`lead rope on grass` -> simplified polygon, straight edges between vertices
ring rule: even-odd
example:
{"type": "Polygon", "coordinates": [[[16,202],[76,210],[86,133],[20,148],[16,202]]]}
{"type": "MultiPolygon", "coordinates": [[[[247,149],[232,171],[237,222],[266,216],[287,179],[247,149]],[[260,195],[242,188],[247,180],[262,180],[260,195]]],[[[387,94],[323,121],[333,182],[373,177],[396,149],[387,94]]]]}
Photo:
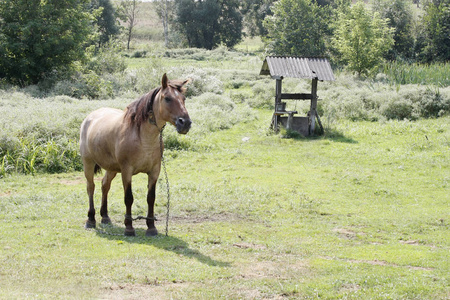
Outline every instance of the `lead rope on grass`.
{"type": "Polygon", "coordinates": [[[160,133],[160,144],[161,160],[165,177],[167,192],[167,202],[166,206],[167,210],[166,215],[166,220],[165,235],[168,236],[169,217],[170,207],[170,189],[168,177],[166,169],[165,161],[163,153],[163,131],[165,127],[165,125],[161,128],[160,133]]]}

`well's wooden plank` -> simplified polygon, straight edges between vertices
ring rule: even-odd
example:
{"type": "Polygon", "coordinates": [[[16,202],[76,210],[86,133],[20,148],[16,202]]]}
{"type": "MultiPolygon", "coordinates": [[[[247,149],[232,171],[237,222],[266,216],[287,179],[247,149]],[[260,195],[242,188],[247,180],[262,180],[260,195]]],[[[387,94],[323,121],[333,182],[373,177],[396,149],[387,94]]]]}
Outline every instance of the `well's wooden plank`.
{"type": "Polygon", "coordinates": [[[281,99],[288,100],[310,100],[313,98],[312,94],[302,93],[282,93],[281,95],[281,99]]]}

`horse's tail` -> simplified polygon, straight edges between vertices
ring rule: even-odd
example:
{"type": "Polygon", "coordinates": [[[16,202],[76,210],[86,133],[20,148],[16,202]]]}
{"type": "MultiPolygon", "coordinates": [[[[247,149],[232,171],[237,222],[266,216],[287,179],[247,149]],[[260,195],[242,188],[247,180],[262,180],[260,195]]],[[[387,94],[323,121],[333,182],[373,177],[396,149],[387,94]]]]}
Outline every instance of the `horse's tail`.
{"type": "Polygon", "coordinates": [[[100,174],[102,169],[101,168],[98,164],[95,164],[94,170],[94,174],[100,174]]]}

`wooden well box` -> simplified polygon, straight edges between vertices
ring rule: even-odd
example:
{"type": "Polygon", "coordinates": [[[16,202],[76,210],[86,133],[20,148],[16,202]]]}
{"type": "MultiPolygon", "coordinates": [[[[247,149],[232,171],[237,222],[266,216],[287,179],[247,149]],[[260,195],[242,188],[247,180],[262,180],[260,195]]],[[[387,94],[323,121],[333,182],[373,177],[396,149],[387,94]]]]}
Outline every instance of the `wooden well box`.
{"type": "Polygon", "coordinates": [[[280,125],[290,130],[294,130],[305,136],[313,135],[315,131],[316,119],[323,133],[323,128],[317,110],[317,103],[318,99],[317,92],[317,83],[324,80],[331,81],[335,80],[329,61],[325,58],[316,57],[268,56],[264,61],[259,75],[269,75],[276,80],[275,95],[275,109],[271,123],[271,128],[278,133],[280,125]],[[285,78],[290,78],[311,79],[311,93],[298,93],[290,94],[282,93],[282,80],[285,78]],[[286,103],[281,100],[308,100],[311,102],[309,111],[306,117],[296,116],[297,111],[286,111],[286,103]]]}

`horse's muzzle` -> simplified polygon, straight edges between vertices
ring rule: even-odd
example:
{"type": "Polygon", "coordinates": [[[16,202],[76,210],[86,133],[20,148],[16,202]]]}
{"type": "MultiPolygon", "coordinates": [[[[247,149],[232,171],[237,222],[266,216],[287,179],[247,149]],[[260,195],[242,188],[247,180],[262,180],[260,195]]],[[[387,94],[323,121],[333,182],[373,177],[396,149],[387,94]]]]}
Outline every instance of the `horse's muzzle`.
{"type": "Polygon", "coordinates": [[[186,118],[182,117],[178,117],[176,121],[176,128],[178,133],[181,134],[187,134],[190,129],[192,122],[190,118],[188,117],[186,118]]]}

